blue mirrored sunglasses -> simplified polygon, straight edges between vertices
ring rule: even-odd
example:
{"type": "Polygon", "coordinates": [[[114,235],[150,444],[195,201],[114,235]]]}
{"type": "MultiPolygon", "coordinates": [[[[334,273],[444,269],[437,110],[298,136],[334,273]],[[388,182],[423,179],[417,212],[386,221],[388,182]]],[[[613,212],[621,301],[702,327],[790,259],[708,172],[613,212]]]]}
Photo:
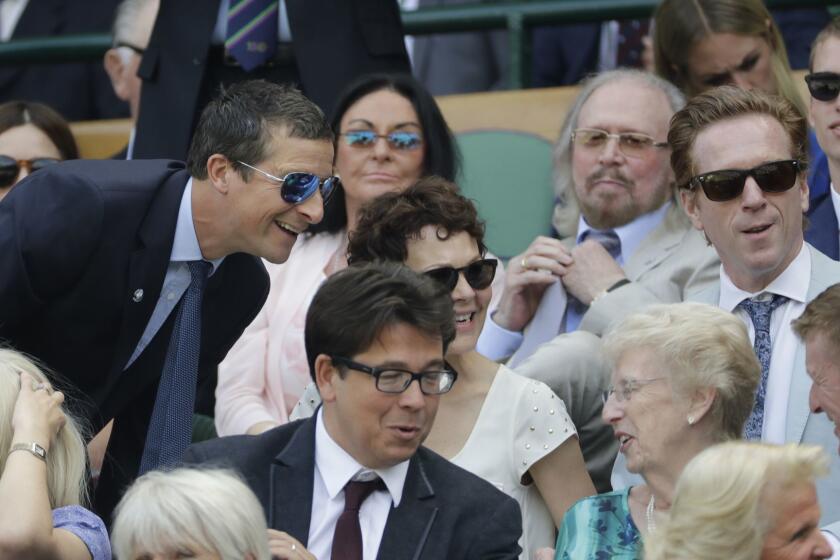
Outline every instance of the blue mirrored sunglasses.
{"type": "Polygon", "coordinates": [[[422,139],[419,133],[410,131],[395,131],[384,135],[378,134],[370,130],[356,130],[339,134],[344,137],[347,145],[359,147],[369,147],[373,145],[378,138],[384,138],[393,149],[402,150],[409,150],[418,148],[422,143],[422,139]]]}
{"type": "Polygon", "coordinates": [[[280,178],[266,172],[242,161],[236,162],[261,174],[273,182],[280,184],[281,196],[285,202],[292,204],[300,204],[312,196],[320,188],[321,197],[325,205],[341,182],[339,176],[332,176],[322,179],[315,174],[303,172],[291,172],[280,178]]]}

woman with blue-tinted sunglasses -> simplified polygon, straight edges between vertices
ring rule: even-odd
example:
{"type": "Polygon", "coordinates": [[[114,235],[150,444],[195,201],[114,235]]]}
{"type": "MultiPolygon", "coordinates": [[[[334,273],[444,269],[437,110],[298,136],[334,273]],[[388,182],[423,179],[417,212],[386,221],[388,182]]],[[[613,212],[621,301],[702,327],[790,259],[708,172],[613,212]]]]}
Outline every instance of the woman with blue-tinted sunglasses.
{"type": "Polygon", "coordinates": [[[346,252],[348,233],[354,230],[360,208],[383,193],[402,191],[422,176],[439,175],[453,180],[457,172],[458,157],[453,137],[431,95],[409,75],[369,75],[351,84],[339,100],[332,119],[332,125],[337,137],[336,172],[341,178],[342,187],[336,189],[325,209],[324,219],[296,244],[288,261],[282,265],[267,265],[271,279],[271,290],[263,309],[220,365],[215,420],[219,435],[258,433],[288,421],[288,416],[309,381],[303,335],[305,315],[312,297],[325,278],[347,266],[346,252]]]}

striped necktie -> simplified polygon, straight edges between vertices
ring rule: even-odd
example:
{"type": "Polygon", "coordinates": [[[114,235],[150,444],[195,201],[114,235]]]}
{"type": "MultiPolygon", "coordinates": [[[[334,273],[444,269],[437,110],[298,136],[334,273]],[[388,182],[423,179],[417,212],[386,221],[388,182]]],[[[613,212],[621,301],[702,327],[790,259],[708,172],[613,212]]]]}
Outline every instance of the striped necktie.
{"type": "Polygon", "coordinates": [[[263,64],[274,57],[276,51],[278,32],[278,0],[231,0],[227,17],[227,35],[225,46],[229,54],[234,57],[245,71],[249,71],[263,64]]]}

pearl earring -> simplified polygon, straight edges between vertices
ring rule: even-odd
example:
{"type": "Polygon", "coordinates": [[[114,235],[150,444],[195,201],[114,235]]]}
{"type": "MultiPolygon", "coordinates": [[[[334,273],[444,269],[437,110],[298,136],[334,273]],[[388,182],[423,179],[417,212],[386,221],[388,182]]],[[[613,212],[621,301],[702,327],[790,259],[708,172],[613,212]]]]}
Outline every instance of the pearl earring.
{"type": "Polygon", "coordinates": [[[689,425],[693,425],[694,421],[694,417],[692,416],[688,416],[687,420],[689,425]]]}

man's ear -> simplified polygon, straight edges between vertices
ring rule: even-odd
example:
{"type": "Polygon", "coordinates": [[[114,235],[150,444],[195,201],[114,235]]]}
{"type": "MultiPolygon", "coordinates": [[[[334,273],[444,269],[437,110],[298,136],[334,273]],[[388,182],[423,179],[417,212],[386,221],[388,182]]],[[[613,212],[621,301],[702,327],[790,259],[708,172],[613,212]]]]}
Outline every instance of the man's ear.
{"type": "Polygon", "coordinates": [[[119,51],[115,48],[110,48],[105,54],[103,58],[103,66],[110,79],[112,87],[117,97],[121,100],[127,102],[129,101],[129,95],[124,77],[126,69],[119,51]]]}
{"type": "Polygon", "coordinates": [[[209,181],[217,191],[223,194],[227,194],[229,190],[228,178],[230,173],[239,173],[233,167],[231,162],[224,155],[216,153],[211,155],[207,160],[206,167],[209,181]]]}
{"type": "Polygon", "coordinates": [[[696,199],[699,194],[693,190],[683,188],[679,188],[679,194],[683,209],[691,221],[694,228],[700,231],[704,230],[702,222],[699,216],[699,208],[698,210],[696,199]]]}
{"type": "Polygon", "coordinates": [[[335,402],[336,394],[335,386],[336,380],[340,380],[339,373],[336,367],[333,363],[330,357],[324,354],[319,354],[316,358],[314,366],[315,372],[315,382],[323,402],[335,402]]]}

